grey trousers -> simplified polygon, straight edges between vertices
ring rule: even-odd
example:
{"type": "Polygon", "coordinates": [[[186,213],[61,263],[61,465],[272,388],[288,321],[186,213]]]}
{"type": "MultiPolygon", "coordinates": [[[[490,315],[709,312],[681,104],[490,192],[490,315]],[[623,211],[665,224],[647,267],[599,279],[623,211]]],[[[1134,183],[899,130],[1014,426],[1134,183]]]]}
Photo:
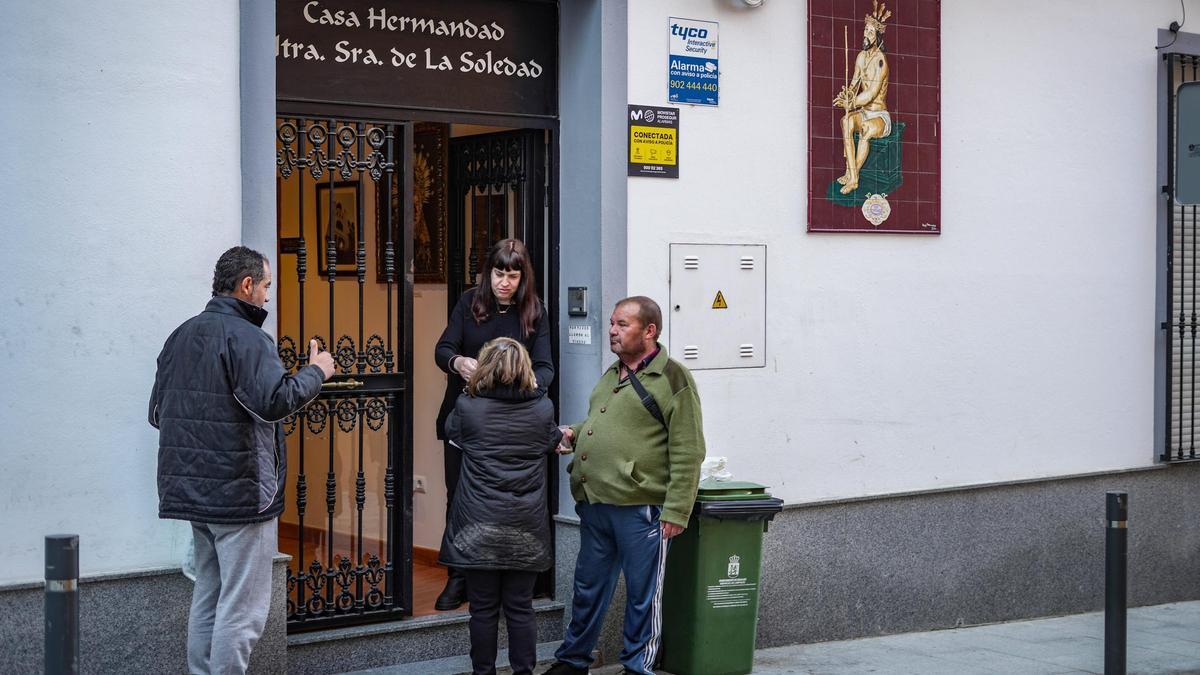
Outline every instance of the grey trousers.
{"type": "Polygon", "coordinates": [[[247,670],[251,651],[263,632],[269,611],[272,582],[272,560],[277,550],[277,518],[265,522],[240,525],[192,523],[195,551],[196,578],[189,618],[188,637],[188,672],[197,675],[240,675],[247,670]]]}

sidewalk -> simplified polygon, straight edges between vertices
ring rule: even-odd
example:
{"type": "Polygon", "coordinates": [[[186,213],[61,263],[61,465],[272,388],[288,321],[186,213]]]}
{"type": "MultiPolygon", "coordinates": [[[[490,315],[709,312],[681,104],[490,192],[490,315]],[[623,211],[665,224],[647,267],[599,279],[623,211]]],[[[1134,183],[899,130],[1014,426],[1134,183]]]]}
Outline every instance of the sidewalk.
{"type": "MultiPolygon", "coordinates": [[[[1104,616],[1099,612],[1064,617],[997,624],[976,627],[758,650],[753,673],[765,675],[801,674],[812,675],[863,673],[911,674],[1015,674],[1104,673],[1104,616]]],[[[1200,601],[1137,608],[1129,611],[1127,665],[1129,674],[1200,673],[1200,601]]]]}
{"type": "MultiPolygon", "coordinates": [[[[844,675],[868,673],[904,675],[988,675],[995,674],[1046,675],[1064,673],[1103,673],[1103,612],[1054,618],[1022,621],[966,628],[764,649],[755,652],[754,675],[844,675]]],[[[1132,609],[1128,615],[1128,674],[1200,673],[1200,600],[1132,609]]],[[[425,675],[470,672],[470,665],[466,656],[451,659],[363,671],[372,675],[425,675]]],[[[539,673],[547,668],[557,643],[539,645],[539,673]]],[[[592,675],[614,675],[620,672],[619,664],[592,669],[592,675]]],[[[501,662],[507,664],[506,653],[501,653],[501,662]]],[[[499,673],[511,673],[505,667],[499,673]]]]}

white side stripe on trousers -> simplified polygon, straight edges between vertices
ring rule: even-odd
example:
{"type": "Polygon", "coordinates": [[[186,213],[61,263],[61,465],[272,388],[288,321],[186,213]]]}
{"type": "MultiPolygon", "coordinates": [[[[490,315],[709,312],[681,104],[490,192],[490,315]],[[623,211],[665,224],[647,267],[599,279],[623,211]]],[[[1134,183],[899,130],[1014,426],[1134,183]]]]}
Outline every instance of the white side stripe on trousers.
{"type": "Polygon", "coordinates": [[[661,525],[659,531],[659,544],[655,590],[652,605],[652,632],[644,653],[644,668],[646,672],[651,672],[658,655],[662,626],[662,592],[665,573],[665,565],[668,547],[668,540],[661,535],[661,525]]]}

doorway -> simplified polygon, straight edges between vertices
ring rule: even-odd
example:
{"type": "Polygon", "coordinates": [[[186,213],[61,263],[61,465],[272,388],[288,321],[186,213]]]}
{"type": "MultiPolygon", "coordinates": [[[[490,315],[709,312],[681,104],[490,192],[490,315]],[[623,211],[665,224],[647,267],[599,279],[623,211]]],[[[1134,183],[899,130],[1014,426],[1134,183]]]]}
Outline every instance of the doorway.
{"type": "MultiPolygon", "coordinates": [[[[287,575],[287,613],[290,632],[438,613],[432,607],[446,577],[436,560],[447,508],[441,445],[434,427],[446,377],[433,363],[433,349],[460,294],[474,284],[485,250],[496,240],[512,235],[524,239],[537,267],[538,293],[552,308],[550,187],[552,131],[462,123],[286,116],[277,118],[278,344],[284,366],[295,370],[308,364],[308,341],[314,338],[334,355],[338,371],[309,406],[284,421],[289,469],[288,499],[280,523],[280,550],[292,556],[287,575]]],[[[557,464],[546,460],[551,512],[557,505],[557,464]]],[[[538,592],[548,596],[553,590],[552,571],[539,581],[538,592]]]]}
{"type": "MultiPolygon", "coordinates": [[[[441,148],[441,142],[422,142],[422,137],[446,140],[445,182],[425,201],[415,196],[414,255],[417,261],[413,303],[414,329],[414,391],[430,393],[414,399],[414,484],[425,486],[413,495],[414,616],[439,613],[432,607],[446,580],[446,570],[436,563],[447,510],[442,441],[437,439],[436,418],[446,384],[445,374],[434,364],[433,353],[451,312],[464,291],[476,285],[486,252],[494,242],[509,237],[522,238],[534,261],[537,293],[550,306],[546,293],[550,262],[546,243],[550,236],[549,198],[550,132],[542,129],[520,129],[475,123],[415,124],[414,185],[420,196],[423,147],[441,148]],[[423,275],[421,265],[423,228],[431,241],[445,242],[438,252],[445,260],[429,259],[429,269],[445,269],[445,274],[423,275]]],[[[536,592],[548,597],[554,588],[552,571],[540,577],[536,592]]],[[[548,494],[557,495],[557,466],[547,459],[548,494]]],[[[434,160],[427,171],[440,177],[442,165],[434,160]]],[[[550,508],[556,507],[556,498],[550,498],[550,508]]]]}

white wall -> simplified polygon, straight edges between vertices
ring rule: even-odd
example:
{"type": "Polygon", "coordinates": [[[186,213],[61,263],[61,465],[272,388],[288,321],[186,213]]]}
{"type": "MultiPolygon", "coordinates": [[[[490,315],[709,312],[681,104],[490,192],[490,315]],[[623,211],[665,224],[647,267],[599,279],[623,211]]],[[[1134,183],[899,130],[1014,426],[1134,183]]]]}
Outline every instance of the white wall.
{"type": "Polygon", "coordinates": [[[413,545],[439,550],[445,525],[446,509],[446,493],[444,473],[443,442],[436,439],[436,421],[446,387],[447,377],[434,363],[434,349],[446,325],[447,307],[447,291],[445,285],[424,284],[414,287],[413,312],[413,413],[413,454],[414,474],[424,476],[426,480],[426,492],[413,494],[413,545]]]}
{"type": "Polygon", "coordinates": [[[0,197],[8,214],[4,228],[5,288],[0,304],[0,339],[6,359],[6,388],[0,406],[0,428],[4,429],[0,478],[0,547],[5,559],[0,581],[42,578],[44,534],[79,533],[83,573],[178,563],[187,531],[183,524],[158,520],[155,479],[157,434],[146,422],[146,405],[160,346],[176,325],[202,309],[210,294],[212,265],[222,250],[241,241],[238,82],[238,3],[224,2],[45,2],[0,4],[0,92],[0,117],[7,135],[0,167],[0,197]]]}
{"type": "MultiPolygon", "coordinates": [[[[668,16],[720,21],[721,103],[716,109],[683,106],[680,180],[629,178],[629,291],[667,299],[669,242],[739,242],[768,244],[768,368],[698,372],[710,454],[727,455],[736,476],[771,484],[776,495],[797,502],[1136,467],[1153,463],[1154,339],[1156,29],[1180,18],[1177,0],[1050,2],[942,2],[942,228],[940,237],[806,234],[806,3],[770,0],[754,11],[727,2],[629,0],[629,102],[665,105],[668,16]]],[[[1200,2],[1187,0],[1189,10],[1200,16],[1200,2]]]]}

